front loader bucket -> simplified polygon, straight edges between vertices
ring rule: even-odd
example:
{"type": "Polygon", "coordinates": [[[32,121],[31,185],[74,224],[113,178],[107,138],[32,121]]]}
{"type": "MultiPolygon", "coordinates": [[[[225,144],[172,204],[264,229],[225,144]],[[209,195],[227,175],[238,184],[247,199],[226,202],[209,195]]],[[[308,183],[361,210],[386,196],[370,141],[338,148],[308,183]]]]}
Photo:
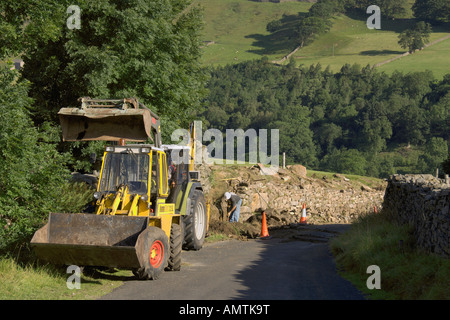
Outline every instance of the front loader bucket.
{"type": "Polygon", "coordinates": [[[129,141],[146,141],[149,137],[151,140],[152,124],[156,124],[156,120],[151,114],[150,110],[146,109],[90,108],[81,109],[79,108],[61,108],[58,113],[60,120],[64,141],[87,141],[91,140],[118,141],[121,139],[125,139],[129,141]]]}
{"type": "Polygon", "coordinates": [[[39,258],[54,264],[86,266],[96,266],[113,267],[133,269],[141,267],[139,256],[140,249],[138,240],[139,236],[148,226],[148,217],[114,216],[87,214],[50,213],[48,223],[36,232],[31,241],[31,245],[39,258]]]}

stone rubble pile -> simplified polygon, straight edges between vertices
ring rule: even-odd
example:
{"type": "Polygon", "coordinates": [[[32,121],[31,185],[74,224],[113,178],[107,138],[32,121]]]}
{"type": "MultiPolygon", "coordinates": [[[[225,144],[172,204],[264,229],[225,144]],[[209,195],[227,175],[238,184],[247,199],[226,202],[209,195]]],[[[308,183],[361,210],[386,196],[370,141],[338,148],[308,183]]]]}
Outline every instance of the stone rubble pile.
{"type": "MultiPolygon", "coordinates": [[[[266,175],[267,170],[261,165],[256,165],[252,167],[235,166],[234,178],[222,179],[227,183],[226,190],[238,194],[243,200],[240,215],[240,221],[247,221],[251,222],[261,215],[254,214],[266,211],[269,226],[280,225],[285,225],[299,222],[303,205],[305,202],[308,223],[318,224],[331,223],[350,223],[359,216],[374,211],[374,207],[381,208],[384,194],[385,183],[381,182],[379,187],[375,189],[371,188],[364,184],[347,179],[344,175],[337,174],[330,176],[307,177],[305,167],[300,165],[287,166],[285,170],[280,167],[276,174],[266,175]]],[[[209,170],[216,172],[223,170],[223,166],[212,166],[209,170]]],[[[217,193],[212,202],[219,203],[221,194],[217,193]]],[[[211,171],[203,176],[209,176],[211,171]]],[[[207,184],[206,189],[211,189],[207,184]]]]}

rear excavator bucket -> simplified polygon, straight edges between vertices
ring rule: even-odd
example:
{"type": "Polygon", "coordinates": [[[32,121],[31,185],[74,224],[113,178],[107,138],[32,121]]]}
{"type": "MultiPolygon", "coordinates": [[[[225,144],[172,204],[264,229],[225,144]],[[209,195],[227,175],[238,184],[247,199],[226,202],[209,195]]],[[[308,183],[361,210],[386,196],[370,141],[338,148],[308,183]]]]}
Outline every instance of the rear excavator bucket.
{"type": "Polygon", "coordinates": [[[118,141],[122,139],[130,141],[145,141],[148,139],[153,140],[158,147],[161,144],[160,139],[160,120],[153,112],[135,99],[131,98],[121,100],[80,98],[81,104],[81,108],[61,108],[58,113],[62,129],[64,141],[87,141],[91,140],[118,141]]]}
{"type": "Polygon", "coordinates": [[[132,269],[142,268],[144,264],[143,250],[142,245],[146,243],[146,239],[140,239],[140,235],[146,236],[145,232],[148,226],[148,217],[115,216],[87,214],[50,213],[48,223],[36,232],[31,241],[31,245],[40,259],[56,264],[67,265],[114,267],[132,269]]]}

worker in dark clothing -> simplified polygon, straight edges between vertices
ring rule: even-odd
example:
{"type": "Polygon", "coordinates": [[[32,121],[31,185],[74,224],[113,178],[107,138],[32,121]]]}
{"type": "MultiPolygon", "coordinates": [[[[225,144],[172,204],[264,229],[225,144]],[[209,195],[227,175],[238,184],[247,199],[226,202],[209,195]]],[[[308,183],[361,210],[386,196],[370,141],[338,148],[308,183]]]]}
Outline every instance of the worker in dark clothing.
{"type": "Polygon", "coordinates": [[[238,195],[234,193],[227,192],[223,195],[227,201],[231,201],[231,205],[232,209],[228,212],[228,216],[229,222],[238,222],[239,218],[240,208],[242,204],[242,200],[238,195]]]}

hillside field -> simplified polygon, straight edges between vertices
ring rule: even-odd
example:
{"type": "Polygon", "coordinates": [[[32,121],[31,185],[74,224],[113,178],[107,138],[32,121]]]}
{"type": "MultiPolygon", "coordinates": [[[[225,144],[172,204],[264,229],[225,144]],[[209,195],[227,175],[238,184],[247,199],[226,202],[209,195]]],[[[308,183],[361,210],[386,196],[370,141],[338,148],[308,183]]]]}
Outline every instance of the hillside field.
{"type": "MultiPolygon", "coordinates": [[[[257,2],[246,0],[203,0],[198,2],[203,6],[205,18],[203,64],[208,65],[226,65],[266,56],[271,60],[279,60],[291,52],[297,45],[289,29],[290,23],[299,12],[306,13],[312,4],[307,2],[287,2],[283,3],[257,2]],[[284,18],[286,22],[286,29],[283,33],[271,34],[266,30],[267,23],[284,18]]],[[[364,66],[368,64],[373,65],[397,57],[405,52],[398,43],[398,35],[404,30],[414,25],[415,21],[410,11],[405,18],[392,20],[382,19],[381,24],[381,30],[371,30],[366,27],[366,16],[338,15],[333,19],[333,26],[329,32],[321,35],[311,44],[297,51],[293,56],[297,64],[306,66],[319,63],[324,67],[329,66],[332,71],[339,71],[345,63],[356,63],[364,66]]],[[[396,70],[408,72],[431,70],[436,78],[441,79],[445,73],[450,72],[448,53],[450,46],[450,38],[412,55],[400,58],[379,68],[389,74],[396,70]]],[[[434,41],[450,34],[447,26],[433,27],[433,32],[430,37],[430,41],[434,41]]]]}
{"type": "Polygon", "coordinates": [[[235,63],[253,59],[258,59],[265,55],[272,59],[278,59],[288,53],[295,48],[295,43],[284,42],[279,42],[266,31],[266,27],[269,22],[281,18],[283,14],[290,15],[300,12],[307,12],[312,4],[300,2],[289,2],[281,3],[263,2],[263,3],[245,0],[197,0],[204,9],[204,18],[205,22],[204,35],[204,41],[215,42],[205,46],[203,54],[203,63],[206,65],[223,65],[235,63]],[[269,48],[271,53],[267,54],[265,48],[269,48]]]}

